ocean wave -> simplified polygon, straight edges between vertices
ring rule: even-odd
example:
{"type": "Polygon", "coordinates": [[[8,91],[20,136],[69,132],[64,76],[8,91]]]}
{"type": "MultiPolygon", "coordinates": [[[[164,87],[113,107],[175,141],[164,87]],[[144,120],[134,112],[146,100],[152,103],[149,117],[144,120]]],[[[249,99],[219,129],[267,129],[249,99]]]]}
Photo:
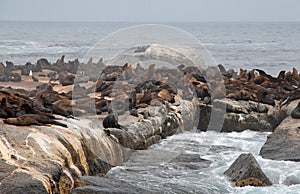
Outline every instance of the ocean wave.
{"type": "Polygon", "coordinates": [[[9,46],[13,46],[28,45],[38,45],[39,43],[35,41],[23,40],[0,40],[0,44],[9,46]]]}
{"type": "Polygon", "coordinates": [[[277,42],[242,42],[240,43],[227,43],[224,45],[229,46],[264,46],[275,45],[279,45],[279,43],[277,42]]]}

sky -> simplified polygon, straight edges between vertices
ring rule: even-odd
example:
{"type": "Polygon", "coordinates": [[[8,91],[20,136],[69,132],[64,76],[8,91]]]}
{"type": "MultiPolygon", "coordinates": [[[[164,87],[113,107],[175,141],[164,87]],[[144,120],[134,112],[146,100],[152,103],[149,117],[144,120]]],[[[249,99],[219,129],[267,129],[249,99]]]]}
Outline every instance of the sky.
{"type": "Polygon", "coordinates": [[[0,20],[8,21],[12,20],[19,21],[88,21],[116,22],[118,21],[129,22],[218,22],[231,21],[235,22],[244,21],[253,21],[257,22],[272,21],[300,21],[300,0],[105,0],[15,0],[0,0],[0,20]]]}

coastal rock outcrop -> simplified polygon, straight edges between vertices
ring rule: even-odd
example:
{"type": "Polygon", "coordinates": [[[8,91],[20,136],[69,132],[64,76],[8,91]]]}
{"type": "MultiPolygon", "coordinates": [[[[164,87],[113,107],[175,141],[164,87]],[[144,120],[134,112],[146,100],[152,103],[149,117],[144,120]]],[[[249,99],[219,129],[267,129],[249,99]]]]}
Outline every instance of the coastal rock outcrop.
{"type": "MultiPolygon", "coordinates": [[[[275,132],[268,136],[268,138],[266,142],[262,148],[261,147],[260,155],[265,158],[276,160],[283,160],[300,161],[300,124],[299,119],[295,119],[290,116],[289,116],[276,128],[275,132]]],[[[289,106],[285,108],[288,114],[289,112],[289,115],[292,111],[297,105],[299,101],[300,100],[297,100],[292,102],[289,106]]]]}
{"type": "MultiPolygon", "coordinates": [[[[245,130],[262,131],[260,132],[267,131],[273,131],[281,122],[281,121],[287,117],[287,111],[270,105],[259,103],[252,101],[237,101],[226,98],[221,100],[215,100],[219,103],[222,104],[226,107],[226,111],[223,126],[220,132],[229,132],[233,131],[240,132],[245,130]]],[[[202,131],[206,131],[210,120],[212,105],[200,104],[200,120],[198,128],[202,131]]]]}
{"type": "Polygon", "coordinates": [[[149,194],[153,192],[151,192],[146,190],[138,187],[139,186],[132,185],[122,181],[118,180],[113,180],[108,178],[102,177],[98,177],[84,176],[79,179],[78,183],[82,186],[75,189],[72,193],[75,194],[97,193],[117,194],[118,193],[142,193],[149,194]]]}
{"type": "MultiPolygon", "coordinates": [[[[159,69],[152,64],[145,68],[138,64],[135,69],[130,63],[106,66],[102,60],[95,64],[92,59],[79,70],[80,63],[77,59],[66,63],[63,55],[56,63],[52,64],[45,59],[38,60],[36,64],[30,64],[19,66],[8,62],[6,67],[0,68],[2,73],[0,77],[0,81],[22,81],[22,77],[17,73],[26,67],[33,72],[41,71],[46,77],[39,77],[40,86],[29,80],[22,85],[32,85],[33,91],[27,90],[26,86],[21,89],[15,89],[11,87],[2,88],[0,94],[1,103],[0,116],[4,122],[15,125],[7,125],[0,122],[0,146],[1,156],[0,167],[1,171],[0,176],[0,193],[7,193],[27,191],[33,193],[64,193],[69,193],[78,186],[84,186],[73,191],[81,194],[85,191],[98,192],[108,192],[110,188],[115,187],[113,183],[101,189],[99,183],[92,183],[91,178],[81,179],[85,176],[102,175],[108,172],[110,168],[121,164],[129,158],[132,151],[145,149],[162,139],[185,130],[192,130],[199,120],[198,128],[205,132],[209,126],[213,103],[218,114],[226,110],[224,122],[212,126],[220,126],[222,132],[250,130],[261,131],[273,131],[290,112],[285,109],[280,109],[277,105],[281,103],[295,87],[299,83],[286,80],[282,74],[277,78],[270,76],[261,70],[255,69],[249,72],[241,69],[240,74],[220,67],[224,80],[215,79],[210,83],[204,78],[209,74],[221,74],[215,67],[206,72],[196,67],[188,66],[190,61],[174,69],[163,68],[159,69]],[[107,115],[114,108],[119,117],[118,121],[122,127],[107,125],[103,131],[102,121],[107,115]],[[39,118],[44,114],[52,117],[44,122],[30,122],[25,124],[30,126],[15,126],[18,119],[31,118],[31,113],[39,118]],[[209,86],[225,83],[227,98],[215,98],[218,94],[211,92],[209,86]],[[92,81],[94,85],[90,87],[85,87],[86,81],[92,81]],[[99,68],[104,70],[99,78],[99,68]],[[80,79],[75,81],[77,71],[80,79]],[[90,110],[95,105],[96,111],[90,110]],[[120,86],[121,90],[116,89],[120,86]]],[[[249,156],[242,163],[249,165],[242,168],[243,179],[234,178],[237,186],[250,185],[269,185],[268,181],[263,177],[256,161],[249,156]],[[258,170],[257,177],[246,170],[258,170]]],[[[159,59],[166,61],[171,60],[180,64],[187,59],[177,52],[179,48],[163,48],[159,45],[152,45],[136,53],[139,57],[159,59]]],[[[201,168],[201,165],[190,165],[186,163],[208,163],[197,156],[184,155],[171,162],[180,163],[185,168],[201,168]]],[[[299,126],[293,125],[293,130],[286,130],[285,138],[298,137],[299,126]]],[[[294,138],[292,143],[296,146],[293,154],[298,154],[298,139],[294,138]]],[[[126,191],[131,192],[134,187],[128,186],[126,191]]],[[[278,145],[284,149],[279,152],[285,151],[281,141],[278,145]]],[[[275,130],[274,136],[283,130],[275,130]]],[[[296,160],[291,155],[286,158],[296,160]]],[[[113,192],[120,191],[116,187],[113,192]]],[[[237,164],[234,168],[242,167],[237,164]]],[[[187,53],[189,49],[184,48],[187,53]]]]}
{"type": "MultiPolygon", "coordinates": [[[[21,193],[25,191],[29,193],[69,193],[76,187],[76,183],[79,177],[83,176],[104,175],[111,167],[119,165],[129,158],[132,149],[145,149],[149,146],[155,143],[164,136],[162,127],[165,122],[170,122],[169,126],[171,131],[178,129],[183,131],[184,127],[181,115],[167,111],[165,106],[151,106],[144,109],[150,114],[146,119],[140,119],[133,116],[129,119],[126,115],[120,118],[120,121],[129,131],[113,128],[109,128],[110,132],[109,136],[102,128],[101,121],[99,124],[98,118],[90,119],[79,118],[80,120],[56,116],[60,118],[60,122],[68,126],[68,128],[53,125],[49,126],[38,126],[34,125],[25,127],[14,126],[12,125],[0,124],[0,144],[2,160],[0,167],[5,173],[0,174],[1,182],[0,189],[1,193],[21,193]]],[[[186,102],[183,112],[194,110],[195,105],[191,102],[186,102]]],[[[75,191],[79,193],[82,189],[80,188],[75,191]]]]}
{"type": "Polygon", "coordinates": [[[267,186],[272,185],[271,181],[268,179],[264,173],[256,160],[253,155],[249,153],[250,154],[241,154],[234,162],[229,168],[229,169],[224,172],[224,174],[228,176],[232,182],[233,181],[235,184],[235,186],[241,187],[250,185],[251,186],[267,186]]]}

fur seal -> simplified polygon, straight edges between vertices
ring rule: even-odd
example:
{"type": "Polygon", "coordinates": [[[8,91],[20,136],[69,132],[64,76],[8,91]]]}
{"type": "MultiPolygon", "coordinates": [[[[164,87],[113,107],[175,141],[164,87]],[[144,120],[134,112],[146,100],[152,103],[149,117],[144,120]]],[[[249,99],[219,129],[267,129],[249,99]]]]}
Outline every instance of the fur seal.
{"type": "Polygon", "coordinates": [[[296,119],[300,119],[300,102],[299,102],[296,108],[292,111],[291,116],[292,118],[296,119]]]}
{"type": "Polygon", "coordinates": [[[39,81],[36,77],[32,76],[32,80],[35,82],[39,82],[39,81]]]}
{"type": "Polygon", "coordinates": [[[108,116],[104,118],[103,123],[103,127],[106,128],[115,128],[122,129],[122,127],[118,122],[117,118],[112,114],[109,114],[108,116]]]}
{"type": "Polygon", "coordinates": [[[9,69],[13,68],[14,67],[14,63],[9,61],[4,62],[6,63],[6,68],[9,69]]]}
{"type": "Polygon", "coordinates": [[[60,77],[59,81],[62,86],[64,86],[73,85],[74,83],[75,76],[72,74],[69,74],[65,75],[60,75],[60,77]]]}
{"type": "Polygon", "coordinates": [[[140,103],[143,104],[141,103],[148,104],[149,105],[151,101],[153,98],[152,99],[152,94],[150,90],[147,89],[143,91],[143,96],[139,99],[139,103],[140,103]]]}
{"type": "Polygon", "coordinates": [[[285,102],[283,102],[282,106],[286,105],[287,106],[294,100],[300,99],[300,89],[297,89],[293,91],[287,98],[286,100],[285,98],[285,102]]]}
{"type": "Polygon", "coordinates": [[[14,118],[10,118],[3,120],[4,123],[12,125],[21,126],[39,125],[48,124],[52,124],[60,126],[68,128],[66,127],[68,126],[64,124],[57,121],[56,121],[48,116],[43,114],[42,115],[36,114],[24,114],[24,115],[14,118]]]}
{"type": "Polygon", "coordinates": [[[7,106],[7,98],[5,97],[3,97],[1,101],[0,108],[0,117],[2,118],[6,118],[13,117],[14,115],[14,110],[11,108],[7,106]]]}
{"type": "Polygon", "coordinates": [[[20,82],[22,80],[21,76],[17,73],[10,73],[8,76],[8,80],[12,82],[20,82]]]}

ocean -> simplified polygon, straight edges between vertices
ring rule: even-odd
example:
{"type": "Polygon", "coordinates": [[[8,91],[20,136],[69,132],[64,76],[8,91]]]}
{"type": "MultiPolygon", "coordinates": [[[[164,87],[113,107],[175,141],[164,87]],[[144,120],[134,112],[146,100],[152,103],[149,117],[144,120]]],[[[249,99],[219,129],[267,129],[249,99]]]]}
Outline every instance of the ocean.
{"type": "MultiPolygon", "coordinates": [[[[274,23],[255,23],[251,22],[243,23],[223,23],[213,22],[211,23],[163,23],[180,29],[189,33],[200,41],[211,53],[217,64],[224,64],[226,68],[232,68],[236,70],[243,68],[249,69],[258,67],[265,70],[271,74],[276,75],[281,70],[290,70],[294,67],[300,67],[300,22],[274,23]]],[[[122,28],[140,24],[141,23],[122,23],[114,22],[110,23],[100,22],[1,22],[0,23],[0,62],[11,61],[17,64],[24,64],[29,61],[35,62],[42,57],[54,62],[64,54],[67,60],[80,59],[99,41],[106,36],[117,30],[122,28]]],[[[104,53],[100,57],[105,57],[104,53]]]]}
{"type": "MultiPolygon", "coordinates": [[[[282,161],[274,161],[262,158],[258,154],[267,137],[271,133],[262,133],[250,131],[245,131],[241,133],[231,133],[211,134],[214,139],[213,145],[206,145],[205,142],[211,142],[209,133],[186,132],[172,136],[152,146],[145,152],[139,151],[135,157],[145,158],[152,152],[166,153],[173,150],[183,150],[188,154],[200,154],[202,158],[213,162],[208,168],[194,169],[188,169],[164,162],[150,164],[145,160],[130,161],[123,166],[114,168],[107,174],[108,178],[121,180],[138,186],[156,193],[268,193],[300,193],[299,185],[288,186],[283,183],[291,176],[300,177],[300,164],[296,162],[282,161]],[[227,180],[223,173],[240,154],[250,152],[257,158],[265,173],[275,185],[269,187],[250,187],[236,188],[227,180]],[[208,147],[213,148],[205,152],[201,152],[208,147]]],[[[277,75],[280,70],[291,70],[294,66],[300,70],[300,22],[280,23],[250,23],[163,23],[178,28],[189,33],[198,39],[210,52],[218,64],[223,64],[227,68],[232,68],[236,70],[258,68],[263,69],[273,75],[277,75]]],[[[64,54],[67,60],[72,60],[76,58],[82,59],[91,48],[100,40],[111,33],[121,28],[137,25],[137,23],[105,23],[91,22],[87,23],[67,22],[1,22],[0,23],[0,62],[11,61],[17,64],[24,64],[29,61],[34,63],[40,58],[46,58],[53,63],[64,54]]]]}

